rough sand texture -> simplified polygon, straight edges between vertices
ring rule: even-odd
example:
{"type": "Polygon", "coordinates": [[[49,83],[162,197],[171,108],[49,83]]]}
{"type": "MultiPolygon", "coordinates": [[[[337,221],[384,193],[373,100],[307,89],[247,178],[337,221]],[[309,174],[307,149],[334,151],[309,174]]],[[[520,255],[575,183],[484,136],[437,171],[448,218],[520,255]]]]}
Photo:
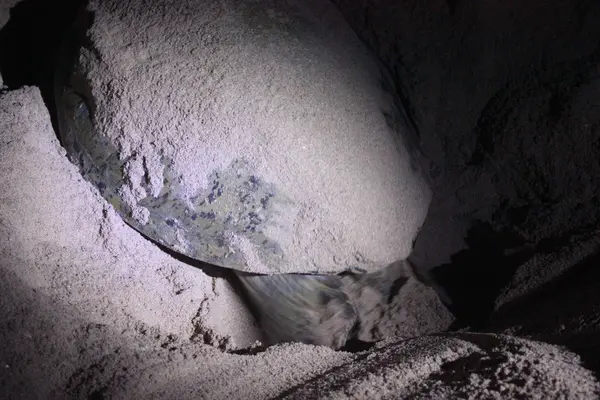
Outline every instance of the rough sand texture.
{"type": "MultiPolygon", "coordinates": [[[[48,114],[37,88],[27,87],[0,96],[0,175],[3,179],[0,194],[0,234],[4,238],[0,247],[1,301],[0,318],[4,323],[0,335],[4,345],[0,356],[3,366],[0,385],[6,399],[19,395],[60,398],[67,396],[84,397],[95,393],[120,398],[147,396],[158,398],[241,398],[250,393],[255,398],[268,398],[353,358],[349,353],[334,352],[327,348],[298,345],[278,345],[256,356],[233,355],[221,351],[250,346],[260,337],[253,320],[225,279],[208,277],[202,270],[173,259],[126,225],[90,184],[81,178],[75,166],[68,161],[53,132],[48,114]]],[[[383,336],[396,334],[415,335],[445,328],[451,319],[430,289],[409,294],[416,283],[405,287],[393,296],[388,309],[381,308],[388,327],[383,336]],[[424,312],[429,305],[441,318],[423,316],[417,321],[408,320],[398,326],[396,311],[408,297],[430,299],[410,312],[424,312]]]]}
{"type": "Polygon", "coordinates": [[[346,360],[349,355],[306,346],[292,347],[283,359],[272,355],[285,350],[273,350],[258,358],[228,355],[210,346],[201,345],[204,340],[226,349],[249,345],[259,337],[252,319],[224,279],[209,277],[200,270],[172,259],[123,223],[66,158],[53,133],[47,111],[36,88],[30,87],[3,94],[0,100],[0,174],[3,178],[0,196],[0,229],[3,240],[0,248],[2,283],[1,319],[6,328],[2,330],[3,390],[7,398],[21,393],[46,397],[54,390],[59,398],[71,392],[81,395],[109,386],[118,393],[124,389],[118,383],[123,379],[129,391],[151,390],[143,381],[133,388],[132,375],[143,375],[158,389],[159,379],[176,379],[167,371],[193,375],[198,385],[195,392],[214,398],[224,398],[237,393],[247,393],[249,388],[286,368],[285,359],[294,364],[290,372],[272,385],[262,384],[258,387],[266,394],[324,370],[329,364],[346,360]],[[189,359],[179,370],[170,361],[189,359]],[[248,374],[247,369],[257,369],[258,375],[248,374]],[[187,350],[174,352],[183,343],[187,350]]]}
{"type": "Polygon", "coordinates": [[[497,309],[530,293],[540,289],[551,282],[555,281],[563,275],[567,274],[570,269],[584,262],[597,254],[600,248],[600,233],[596,229],[578,234],[569,235],[562,243],[556,243],[554,248],[536,252],[527,260],[520,264],[516,269],[510,281],[495,300],[495,308],[497,309]]]}
{"type": "MultiPolygon", "coordinates": [[[[0,398],[197,398],[218,399],[290,397],[319,390],[320,397],[347,398],[355,394],[382,395],[377,389],[401,391],[396,397],[423,398],[487,397],[566,398],[600,398],[597,383],[576,357],[553,346],[504,337],[458,334],[453,337],[424,337],[398,344],[380,343],[373,352],[354,355],[303,345],[277,345],[253,357],[228,354],[200,343],[205,340],[229,349],[251,340],[256,333],[251,320],[223,278],[214,279],[166,256],[122,223],[65,158],[52,133],[46,111],[35,88],[27,88],[1,95],[0,110],[0,236],[6,240],[0,245],[0,398]]],[[[414,90],[411,95],[429,155],[443,156],[445,174],[438,176],[438,205],[430,229],[441,239],[429,261],[433,266],[464,246],[463,233],[469,228],[473,203],[449,214],[457,204],[475,198],[483,208],[496,200],[496,190],[486,175],[463,166],[473,146],[469,135],[478,110],[507,78],[560,59],[567,62],[590,52],[585,35],[595,37],[594,1],[573,8],[570,1],[555,1],[550,13],[530,5],[485,2],[484,10],[474,3],[432,1],[395,13],[382,1],[379,15],[396,18],[392,30],[388,22],[378,20],[355,2],[346,4],[346,14],[371,21],[370,29],[388,44],[395,42],[405,56],[403,66],[416,75],[400,73],[414,90]],[[503,27],[519,26],[524,32],[507,35],[503,27]],[[464,184],[485,177],[489,186],[464,184]],[[488,49],[485,33],[499,36],[488,49]],[[473,60],[471,56],[485,50],[490,57],[473,60]]],[[[580,354],[586,366],[600,372],[598,260],[593,234],[566,235],[536,248],[537,258],[522,266],[501,298],[491,327],[497,331],[526,335],[564,345],[580,354]],[[559,282],[545,283],[569,268],[559,282]]],[[[591,203],[585,180],[574,179],[571,187],[563,180],[552,193],[558,203],[570,206],[569,187],[586,199],[578,213],[591,203]]],[[[576,68],[586,83],[565,104],[588,107],[595,103],[593,85],[586,82],[586,68],[576,68]]],[[[523,233],[535,241],[537,229],[548,234],[570,215],[564,209],[558,221],[536,217],[523,233]]],[[[536,101],[509,101],[510,109],[533,110],[536,101]]],[[[587,221],[576,213],[569,226],[587,221]]],[[[509,167],[504,179],[513,179],[509,167]]],[[[572,120],[574,127],[586,118],[572,120]]]]}
{"type": "MultiPolygon", "coordinates": [[[[350,359],[349,353],[336,353],[329,349],[302,345],[289,345],[279,346],[257,356],[245,356],[223,353],[216,348],[179,339],[130,318],[128,323],[106,323],[100,318],[93,320],[81,311],[81,305],[71,305],[63,300],[44,295],[41,290],[24,285],[19,276],[2,269],[3,297],[0,310],[3,326],[0,338],[4,345],[1,351],[0,396],[4,399],[31,398],[88,398],[92,396],[106,396],[103,398],[171,398],[190,399],[195,398],[218,399],[269,398],[293,385],[298,384],[350,359]]],[[[106,312],[118,312],[116,308],[108,308],[106,312]]]]}
{"type": "MultiPolygon", "coordinates": [[[[231,254],[243,254],[242,265],[226,255],[214,263],[260,273],[285,272],[341,272],[355,267],[372,271],[409,256],[412,242],[425,217],[431,195],[425,178],[411,160],[410,128],[398,117],[393,98],[384,89],[377,63],[331,4],[317,1],[208,2],[199,1],[163,2],[159,12],[142,1],[114,1],[90,1],[93,23],[88,32],[89,45],[81,51],[78,64],[85,81],[75,88],[90,96],[96,130],[109,139],[127,165],[121,193],[143,230],[149,215],[138,202],[159,194],[167,168],[174,175],[183,208],[188,207],[190,215],[203,210],[218,221],[235,221],[222,233],[231,254]],[[227,204],[225,195],[209,201],[211,209],[205,211],[205,193],[213,184],[212,173],[225,177],[232,166],[248,168],[258,180],[272,186],[274,195],[268,200],[277,207],[272,211],[253,210],[261,221],[259,236],[237,227],[238,212],[227,204]],[[282,255],[274,259],[266,256],[270,249],[262,244],[264,238],[274,242],[282,255]],[[145,176],[157,185],[141,186],[145,176]]],[[[198,246],[182,227],[184,242],[177,244],[179,250],[193,257],[198,246]]],[[[189,217],[178,216],[175,225],[187,226],[189,217]]]]}
{"type": "MultiPolygon", "coordinates": [[[[542,279],[535,279],[532,275],[516,273],[522,277],[524,276],[528,279],[520,284],[536,288],[521,296],[513,296],[519,280],[515,279],[511,288],[504,293],[515,297],[508,302],[499,303],[499,308],[492,316],[488,330],[522,336],[565,346],[569,349],[580,354],[586,366],[596,372],[596,376],[600,376],[600,294],[598,290],[600,283],[600,254],[598,250],[584,257],[580,257],[582,247],[575,243],[548,255],[551,261],[549,270],[559,264],[559,259],[563,257],[577,261],[568,271],[562,271],[560,278],[544,285],[539,285],[546,277],[542,274],[542,279]],[[537,284],[532,285],[531,281],[537,284]]],[[[526,270],[530,270],[533,263],[529,262],[526,270]]],[[[544,269],[538,267],[539,272],[544,269]]]]}
{"type": "Polygon", "coordinates": [[[293,399],[324,398],[329,399],[401,398],[420,399],[449,399],[462,398],[509,399],[522,398],[557,399],[561,398],[578,399],[597,398],[600,393],[600,386],[592,374],[581,366],[579,357],[557,347],[542,343],[491,334],[459,334],[425,337],[392,345],[359,357],[355,361],[297,388],[291,389],[278,398],[293,399]]]}
{"type": "MultiPolygon", "coordinates": [[[[4,184],[1,194],[0,230],[4,240],[0,249],[1,320],[5,322],[0,333],[2,342],[0,383],[2,397],[77,398],[100,396],[107,398],[150,398],[265,399],[279,396],[295,398],[318,391],[323,398],[362,398],[393,393],[401,397],[450,398],[458,394],[515,395],[550,398],[581,396],[592,399],[597,385],[590,372],[580,367],[577,357],[548,345],[529,343],[514,339],[477,336],[423,337],[398,344],[380,343],[373,352],[353,354],[299,344],[274,346],[254,356],[229,354],[201,343],[203,339],[225,348],[234,347],[236,338],[221,339],[218,332],[237,333],[242,343],[256,336],[251,321],[221,278],[210,278],[201,271],[170,258],[124,224],[68,161],[52,132],[47,112],[36,88],[29,87],[0,96],[0,171],[4,184]],[[465,375],[465,366],[476,365],[465,375]]],[[[407,296],[397,296],[403,307],[407,296]]],[[[368,309],[368,295],[361,305],[368,309]]],[[[410,282],[399,290],[410,290],[410,282]]],[[[389,270],[387,274],[407,275],[389,270]]],[[[426,324],[429,316],[417,322],[426,324]]],[[[379,328],[392,327],[384,322],[379,328]]]]}

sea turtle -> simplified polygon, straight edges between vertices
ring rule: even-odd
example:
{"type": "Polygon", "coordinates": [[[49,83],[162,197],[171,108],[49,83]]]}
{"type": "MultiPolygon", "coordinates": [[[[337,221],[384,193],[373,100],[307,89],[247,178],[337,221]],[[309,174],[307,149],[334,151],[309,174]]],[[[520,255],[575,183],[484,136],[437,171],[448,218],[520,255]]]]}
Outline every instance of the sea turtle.
{"type": "Polygon", "coordinates": [[[187,1],[184,7],[177,2],[157,1],[152,8],[145,1],[91,0],[67,37],[56,73],[55,97],[60,139],[72,161],[128,224],[149,238],[181,254],[214,265],[235,270],[252,303],[259,309],[261,323],[270,341],[295,340],[338,348],[344,344],[356,323],[357,313],[343,289],[339,272],[376,272],[407,257],[428,209],[431,193],[415,134],[384,69],[329,2],[264,0],[240,2],[187,1]]]}

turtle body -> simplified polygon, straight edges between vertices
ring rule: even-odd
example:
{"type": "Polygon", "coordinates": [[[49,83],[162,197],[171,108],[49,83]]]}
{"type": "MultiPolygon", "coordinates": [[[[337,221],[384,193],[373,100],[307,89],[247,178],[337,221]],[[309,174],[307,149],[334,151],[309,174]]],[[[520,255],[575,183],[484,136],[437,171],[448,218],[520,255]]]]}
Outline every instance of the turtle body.
{"type": "Polygon", "coordinates": [[[375,272],[408,256],[429,207],[431,193],[415,133],[395,95],[390,79],[330,2],[290,0],[208,1],[156,1],[154,8],[139,0],[91,0],[70,34],[56,74],[56,99],[59,135],[70,159],[130,226],[151,239],[189,257],[236,271],[255,304],[265,304],[259,296],[288,296],[286,307],[261,309],[282,326],[271,336],[339,347],[353,327],[357,314],[339,288],[337,273],[350,271],[375,272]],[[312,309],[319,314],[304,319],[302,325],[333,321],[334,338],[318,339],[281,333],[299,330],[290,309],[312,309]],[[245,273],[274,275],[266,277],[252,276],[245,273]]]}

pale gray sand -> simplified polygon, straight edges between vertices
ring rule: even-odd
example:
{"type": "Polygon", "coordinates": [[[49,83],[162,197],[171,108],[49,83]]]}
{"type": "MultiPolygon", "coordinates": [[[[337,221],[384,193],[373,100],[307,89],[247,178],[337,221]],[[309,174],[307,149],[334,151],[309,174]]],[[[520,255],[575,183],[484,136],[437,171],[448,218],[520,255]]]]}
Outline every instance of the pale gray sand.
{"type": "MultiPolygon", "coordinates": [[[[2,342],[0,384],[2,397],[76,398],[99,396],[114,398],[150,398],[265,399],[281,396],[289,398],[313,397],[317,390],[321,398],[341,399],[375,397],[391,394],[407,398],[451,398],[460,394],[493,398],[521,395],[531,398],[596,398],[599,385],[591,373],[581,367],[578,357],[553,346],[507,338],[460,334],[455,337],[422,337],[397,344],[380,342],[371,353],[353,354],[299,344],[278,345],[256,355],[234,355],[201,343],[202,339],[228,349],[247,343],[258,334],[249,316],[222,278],[210,278],[201,271],[172,259],[123,223],[69,163],[52,132],[49,117],[36,88],[29,87],[0,96],[0,174],[3,184],[0,194],[0,232],[5,239],[0,246],[1,301],[0,320],[7,321],[0,332],[2,342]]],[[[423,313],[419,323],[434,326],[440,321],[420,304],[416,309],[423,313]]]]}
{"type": "MultiPolygon", "coordinates": [[[[116,216],[101,206],[98,198],[65,160],[56,143],[38,94],[28,89],[3,99],[1,128],[0,230],[7,243],[2,244],[0,320],[7,321],[0,333],[2,344],[0,382],[3,397],[36,393],[41,397],[86,397],[90,395],[123,398],[133,397],[224,398],[271,398],[286,390],[288,394],[303,390],[298,387],[317,375],[324,395],[331,387],[329,368],[351,362],[353,355],[303,345],[277,346],[258,356],[236,356],[189,340],[197,328],[207,340],[231,349],[256,335],[251,319],[223,280],[212,279],[151,249],[144,257],[134,247],[146,248],[116,216]],[[137,265],[138,256],[149,267],[137,265]],[[85,207],[75,199],[88,199],[85,207]],[[58,199],[47,198],[39,194],[46,193],[58,199]],[[218,295],[213,295],[213,281],[218,295]]],[[[472,54],[480,54],[462,49],[462,35],[472,38],[469,49],[478,48],[482,27],[453,37],[456,42],[440,40],[437,47],[426,44],[435,41],[409,23],[395,24],[414,35],[402,35],[407,47],[419,44],[421,50],[404,60],[418,74],[417,104],[430,154],[469,155],[470,141],[433,139],[461,132],[468,134],[476,112],[497,86],[463,84],[483,81],[501,85],[506,74],[485,63],[496,58],[522,63],[524,70],[535,69],[544,54],[569,61],[591,51],[574,46],[598,24],[585,22],[595,15],[581,8],[578,19],[565,12],[523,14],[528,22],[518,25],[536,39],[522,44],[517,55],[481,58],[477,75],[455,63],[464,59],[460,52],[445,53],[444,46],[472,54]],[[572,22],[558,24],[571,33],[556,38],[552,18],[572,22]],[[538,46],[536,41],[547,41],[547,47],[538,46]]],[[[437,396],[497,394],[497,389],[537,397],[598,398],[597,383],[572,355],[542,344],[526,344],[527,355],[544,362],[531,370],[507,339],[497,342],[499,351],[490,359],[500,361],[494,370],[477,365],[463,381],[462,366],[469,363],[472,344],[449,345],[462,339],[443,339],[441,352],[433,351],[441,340],[424,338],[382,351],[411,360],[408,372],[400,360],[391,369],[379,363],[367,379],[360,374],[350,386],[371,394],[385,382],[402,393],[430,398],[432,389],[437,396]],[[495,385],[497,376],[505,376],[505,366],[528,377],[495,385]],[[451,358],[467,355],[463,362],[438,369],[450,352],[451,358]],[[407,388],[412,372],[422,380],[407,388]],[[496,377],[487,381],[490,370],[496,377]]],[[[458,216],[449,217],[447,212],[463,201],[473,198],[479,206],[494,203],[496,194],[488,179],[487,186],[479,181],[473,197],[469,182],[487,178],[462,169],[462,163],[444,165],[446,186],[441,187],[434,229],[445,242],[437,242],[432,263],[447,261],[449,255],[463,247],[461,230],[449,235],[470,213],[474,204],[463,206],[458,216]]],[[[498,305],[524,294],[569,267],[596,246],[594,240],[574,236],[575,251],[539,257],[519,271],[498,305]]],[[[451,25],[444,2],[430,2],[427,7],[437,4],[439,9],[401,11],[407,20],[430,28],[451,25]]],[[[491,19],[508,26],[520,16],[517,4],[505,9],[497,3],[491,19]]],[[[575,308],[567,321],[573,324],[590,323],[588,331],[595,334],[594,315],[580,315],[575,308]]],[[[462,27],[471,26],[468,19],[486,20],[473,11],[460,14],[462,27]]],[[[525,331],[530,334],[549,322],[543,317],[535,318],[525,331]]],[[[361,360],[337,370],[343,374],[366,364],[361,360]]],[[[499,63],[516,76],[522,71],[509,64],[499,63]]],[[[558,334],[573,328],[568,325],[555,327],[558,334]]],[[[336,392],[335,398],[348,398],[353,394],[336,392]]],[[[575,289],[573,302],[577,306],[579,292],[575,289]]],[[[502,29],[490,31],[490,35],[502,35],[502,29]]],[[[488,54],[503,53],[497,47],[488,54]]],[[[385,21],[371,20],[383,27],[385,21]]],[[[532,321],[525,312],[523,321],[532,321]]],[[[552,307],[562,307],[558,299],[552,307]]]]}
{"type": "Polygon", "coordinates": [[[122,213],[150,237],[162,224],[153,220],[151,207],[143,205],[162,195],[163,181],[176,197],[169,214],[176,227],[171,246],[187,255],[245,271],[263,273],[336,273],[355,269],[375,271],[408,256],[427,211],[432,193],[419,164],[414,135],[393,101],[374,55],[370,54],[331,3],[318,1],[207,2],[192,0],[157,11],[139,0],[117,1],[91,1],[88,9],[94,20],[87,33],[88,41],[76,58],[76,91],[86,97],[94,115],[94,127],[124,163],[124,181],[118,191],[129,212],[122,213]],[[252,209],[260,223],[254,232],[247,229],[241,201],[232,192],[230,177],[247,175],[267,189],[269,207],[252,209]],[[189,227],[189,215],[209,213],[223,231],[198,234],[189,227]],[[210,198],[210,187],[224,181],[223,194],[210,198]],[[205,259],[199,249],[206,248],[218,255],[205,259]],[[212,236],[221,238],[225,245],[212,243],[212,236]]]}
{"type": "MultiPolygon", "coordinates": [[[[0,267],[2,288],[1,319],[8,322],[1,334],[5,346],[0,358],[4,364],[3,390],[8,395],[37,393],[41,397],[62,397],[70,394],[85,395],[101,390],[119,397],[179,393],[182,397],[243,398],[250,392],[256,398],[267,398],[352,359],[352,354],[299,344],[275,346],[255,357],[227,354],[205,343],[227,350],[251,346],[260,336],[253,319],[225,279],[210,277],[200,270],[173,259],[124,223],[67,159],[52,130],[48,113],[36,87],[26,87],[0,96],[0,172],[2,187],[0,194],[0,231],[4,239],[0,246],[0,267]]],[[[417,335],[421,332],[444,329],[450,321],[448,314],[430,290],[415,282],[403,288],[388,312],[385,335],[417,335]],[[424,296],[430,299],[398,315],[411,320],[394,322],[395,311],[402,308],[407,298],[419,299],[424,296]]]]}

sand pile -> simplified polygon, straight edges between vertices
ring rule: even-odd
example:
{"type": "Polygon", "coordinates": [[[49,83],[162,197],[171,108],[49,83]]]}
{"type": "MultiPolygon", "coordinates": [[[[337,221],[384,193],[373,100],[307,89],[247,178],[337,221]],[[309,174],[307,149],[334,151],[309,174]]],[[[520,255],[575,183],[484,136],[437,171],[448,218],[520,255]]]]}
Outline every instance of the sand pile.
{"type": "MultiPolygon", "coordinates": [[[[307,398],[361,398],[389,394],[410,398],[452,398],[472,395],[489,398],[600,398],[597,379],[585,368],[598,357],[584,356],[585,343],[596,343],[598,320],[596,281],[588,279],[585,293],[577,281],[568,291],[555,289],[525,307],[503,307],[571,267],[597,249],[595,234],[569,235],[565,249],[537,255],[520,268],[496,304],[503,312],[496,321],[496,330],[531,335],[548,329],[555,343],[560,336],[588,362],[583,366],[579,357],[559,347],[504,336],[458,333],[379,343],[370,351],[355,354],[299,344],[273,346],[252,356],[226,352],[250,346],[261,337],[254,320],[221,272],[204,265],[200,270],[170,257],[127,226],[67,160],[53,133],[48,114],[37,88],[27,87],[3,93],[0,98],[0,238],[0,343],[0,397],[77,398],[307,398]]],[[[472,64],[459,53],[461,35],[451,35],[451,25],[470,26],[469,19],[488,21],[473,11],[461,9],[459,2],[430,2],[429,7],[394,13],[372,14],[375,9],[357,9],[356,2],[346,6],[347,15],[369,15],[365,37],[376,33],[384,60],[397,68],[392,72],[406,80],[428,154],[436,163],[437,203],[425,236],[435,253],[425,254],[425,264],[443,262],[464,245],[463,234],[474,217],[488,216],[505,186],[514,176],[514,160],[505,150],[496,154],[508,168],[498,176],[503,187],[494,188],[489,176],[463,164],[473,146],[468,134],[480,107],[494,93],[494,87],[472,84],[484,81],[502,86],[504,81],[492,77],[518,76],[523,70],[506,65],[511,74],[487,67],[486,59],[477,64],[477,75],[460,63],[472,64]],[[383,15],[407,18],[406,23],[390,25],[383,15]],[[398,63],[398,47],[385,45],[396,42],[403,45],[404,63],[398,63]],[[409,22],[422,24],[423,30],[415,29],[409,22]],[[442,52],[445,45],[456,52],[442,52]],[[452,22],[456,15],[464,19],[452,22]]],[[[441,324],[430,316],[401,326],[409,297],[397,296],[379,321],[370,321],[376,329],[363,329],[363,338],[372,339],[441,324]]],[[[553,22],[576,32],[552,43],[564,53],[560,60],[567,62],[593,51],[565,45],[599,27],[595,24],[574,22],[592,20],[593,12],[579,8],[580,19],[569,17],[569,12],[555,14],[571,22],[553,22]]],[[[574,108],[584,105],[594,86],[588,83],[593,57],[581,58],[587,61],[574,70],[586,81],[578,95],[569,97],[574,108]]],[[[532,61],[541,53],[524,47],[515,57],[526,70],[540,64],[532,61]]],[[[552,24],[520,24],[542,42],[552,29],[552,24]]],[[[571,206],[567,198],[560,199],[570,186],[558,186],[549,204],[537,204],[539,210],[558,204],[571,206]]],[[[519,89],[509,103],[511,109],[531,110],[536,101],[518,102],[526,91],[519,89]]],[[[590,203],[594,193],[584,190],[590,182],[573,179],[573,187],[590,203]]],[[[553,221],[540,225],[542,212],[523,230],[557,228],[553,221]]],[[[358,300],[366,310],[383,301],[377,293],[358,300]]],[[[480,263],[482,274],[488,274],[489,258],[497,253],[487,253],[480,263]]],[[[409,295],[422,296],[423,286],[411,287],[409,295]]],[[[566,75],[545,73],[542,82],[566,75]]],[[[544,13],[533,13],[541,21],[552,19],[544,13]]],[[[463,35],[480,37],[480,27],[463,35]]],[[[501,149],[511,143],[509,138],[498,142],[501,149]]],[[[478,48],[482,43],[472,38],[470,48],[478,48]]],[[[548,153],[535,166],[545,166],[548,153]]],[[[530,244],[529,251],[539,251],[542,247],[530,244]]],[[[501,21],[510,27],[512,16],[501,21]]],[[[490,36],[503,31],[491,30],[490,36]]]]}
{"type": "Polygon", "coordinates": [[[511,398],[597,398],[600,387],[592,373],[582,368],[578,357],[554,346],[501,335],[462,333],[421,338],[385,347],[362,357],[300,387],[292,389],[280,397],[287,399],[319,398],[321,393],[326,393],[328,398],[352,398],[356,399],[373,398],[442,399],[469,398],[502,399],[511,398]]]}
{"type": "Polygon", "coordinates": [[[422,266],[433,268],[455,302],[455,309],[473,319],[485,320],[495,308],[551,281],[597,251],[599,240],[594,232],[600,221],[598,187],[599,164],[600,110],[597,106],[600,26],[597,22],[600,11],[600,3],[575,0],[554,0],[547,4],[494,1],[474,2],[431,0],[408,5],[387,0],[367,1],[335,0],[348,22],[376,51],[392,70],[419,132],[423,151],[432,164],[434,195],[428,216],[416,242],[414,255],[422,266]]]}
{"type": "MultiPolygon", "coordinates": [[[[127,390],[158,390],[159,382],[133,384],[136,379],[148,379],[146,368],[165,368],[163,372],[153,376],[172,381],[192,374],[197,381],[206,383],[199,390],[216,397],[233,395],[245,385],[254,386],[257,380],[271,378],[276,371],[281,376],[254,393],[260,397],[267,397],[352,358],[350,354],[317,347],[297,345],[280,346],[257,356],[239,356],[220,352],[249,346],[261,338],[253,319],[227,281],[221,277],[211,277],[201,270],[172,258],[123,222],[115,212],[67,159],[52,130],[48,113],[36,88],[30,87],[2,94],[0,106],[0,173],[3,177],[0,214],[0,228],[5,239],[0,248],[3,292],[2,313],[7,329],[2,332],[4,343],[11,343],[2,354],[7,374],[4,381],[6,393],[32,393],[30,385],[36,382],[35,394],[90,393],[104,388],[118,394],[123,388],[120,382],[127,382],[127,390]],[[256,375],[240,373],[240,369],[252,369],[256,375]],[[172,363],[176,361],[184,363],[176,368],[172,363]]],[[[447,313],[430,294],[431,303],[413,305],[411,309],[406,308],[411,292],[422,298],[424,288],[415,281],[400,292],[392,303],[378,334],[390,337],[394,334],[414,335],[420,332],[443,329],[448,323],[447,313]],[[427,307],[433,307],[432,319],[419,319],[416,313],[427,312],[427,307]]],[[[377,321],[364,322],[365,339],[381,339],[368,329],[377,327],[377,321]]],[[[372,293],[364,300],[384,302],[372,293]]]]}
{"type": "Polygon", "coordinates": [[[0,100],[0,175],[4,178],[0,200],[0,227],[3,240],[0,250],[2,343],[0,383],[2,398],[33,397],[50,398],[249,398],[361,398],[393,393],[399,397],[446,398],[475,393],[488,397],[533,396],[548,398],[595,398],[600,387],[590,372],[581,367],[579,357],[553,346],[505,337],[465,334],[450,336],[427,336],[395,344],[382,342],[373,350],[355,354],[299,344],[277,345],[255,355],[235,355],[201,343],[205,340],[226,349],[249,341],[258,336],[251,319],[223,278],[212,278],[197,269],[172,259],[123,223],[66,158],[51,129],[49,117],[36,88],[29,87],[3,94],[0,100]]]}

